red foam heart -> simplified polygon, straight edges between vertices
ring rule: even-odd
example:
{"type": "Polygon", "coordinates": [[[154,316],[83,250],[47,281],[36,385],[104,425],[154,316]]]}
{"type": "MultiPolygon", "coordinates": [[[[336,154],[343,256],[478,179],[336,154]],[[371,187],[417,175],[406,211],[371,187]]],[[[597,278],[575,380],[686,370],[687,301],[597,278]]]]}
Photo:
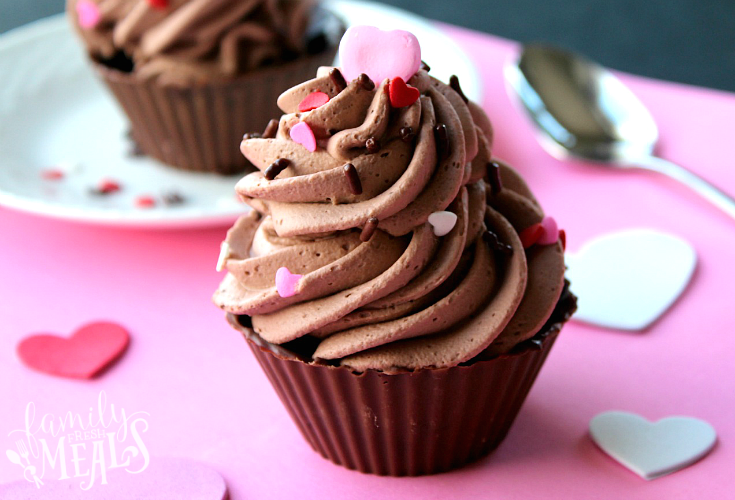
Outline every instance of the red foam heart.
{"type": "Polygon", "coordinates": [[[298,107],[299,112],[305,112],[310,111],[319,107],[325,104],[329,101],[329,97],[326,93],[319,91],[315,91],[306,96],[299,104],[298,107]]]}
{"type": "Polygon", "coordinates": [[[33,335],[23,339],[17,347],[17,352],[23,363],[29,367],[42,372],[63,377],[89,379],[100,373],[122,355],[129,343],[129,334],[124,328],[117,324],[105,322],[97,322],[83,326],[67,338],[49,334],[43,334],[33,335]]]}
{"type": "Polygon", "coordinates": [[[407,85],[401,77],[396,77],[390,80],[389,93],[391,105],[395,108],[400,108],[408,106],[414,103],[419,98],[420,94],[419,90],[417,88],[407,85]]]}

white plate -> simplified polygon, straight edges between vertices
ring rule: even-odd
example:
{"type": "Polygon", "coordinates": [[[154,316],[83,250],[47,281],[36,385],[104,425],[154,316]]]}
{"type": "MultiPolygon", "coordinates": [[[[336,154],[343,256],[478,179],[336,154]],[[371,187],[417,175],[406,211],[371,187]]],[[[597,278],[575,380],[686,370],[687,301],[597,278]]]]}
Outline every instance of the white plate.
{"type": "MultiPolygon", "coordinates": [[[[45,216],[110,225],[142,227],[198,227],[229,224],[247,208],[236,199],[233,188],[238,176],[230,177],[178,171],[149,158],[129,155],[132,145],[126,136],[128,128],[127,120],[105,87],[94,76],[79,43],[63,16],[54,16],[12,31],[0,37],[0,205],[45,216]],[[104,196],[90,193],[104,179],[115,180],[122,188],[120,192],[104,196]],[[66,170],[66,175],[60,180],[45,180],[42,174],[47,169],[66,170]],[[141,196],[151,196],[157,201],[154,208],[138,208],[135,201],[141,196]],[[162,203],[162,195],[172,192],[179,194],[185,202],[174,205],[162,203]]],[[[328,4],[350,24],[373,24],[385,29],[402,28],[413,32],[419,39],[433,74],[445,79],[453,73],[459,76],[466,94],[471,98],[479,98],[480,80],[472,64],[453,42],[425,20],[401,10],[370,2],[332,1],[328,4]]]]}

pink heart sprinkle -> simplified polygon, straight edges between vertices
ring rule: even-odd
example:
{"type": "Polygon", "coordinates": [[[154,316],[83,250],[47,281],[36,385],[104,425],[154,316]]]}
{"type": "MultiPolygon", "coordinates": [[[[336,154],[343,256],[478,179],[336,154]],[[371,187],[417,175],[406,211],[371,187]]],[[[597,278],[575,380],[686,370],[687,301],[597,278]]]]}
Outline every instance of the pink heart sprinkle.
{"type": "Polygon", "coordinates": [[[80,27],[87,29],[91,29],[95,28],[101,19],[101,15],[97,5],[92,0],[79,0],[76,5],[76,10],[80,27]]]}
{"type": "Polygon", "coordinates": [[[340,43],[339,51],[342,74],[349,82],[356,78],[362,73],[367,74],[376,85],[381,84],[385,79],[399,77],[407,82],[419,69],[421,62],[421,49],[418,40],[412,33],[402,30],[384,31],[372,26],[353,26],[347,30],[340,43]]]}
{"type": "Polygon", "coordinates": [[[541,223],[542,229],[543,227],[543,232],[537,243],[541,245],[549,245],[553,244],[557,242],[559,238],[559,232],[557,224],[553,217],[545,217],[541,223]]]}
{"type": "Polygon", "coordinates": [[[277,270],[275,280],[277,290],[279,295],[284,298],[294,296],[297,292],[297,287],[302,275],[296,274],[292,274],[286,267],[282,267],[277,270]]]}
{"type": "Polygon", "coordinates": [[[315,137],[313,132],[309,125],[304,122],[300,122],[290,129],[290,135],[291,139],[298,143],[303,145],[308,151],[312,152],[316,151],[317,146],[315,137]]]}

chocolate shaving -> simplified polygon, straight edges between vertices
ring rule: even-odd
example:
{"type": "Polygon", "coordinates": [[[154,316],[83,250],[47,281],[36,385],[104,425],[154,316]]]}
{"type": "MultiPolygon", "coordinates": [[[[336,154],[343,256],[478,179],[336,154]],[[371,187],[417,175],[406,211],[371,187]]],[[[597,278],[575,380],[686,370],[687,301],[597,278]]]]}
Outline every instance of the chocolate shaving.
{"type": "Polygon", "coordinates": [[[458,77],[455,74],[450,77],[449,83],[450,87],[462,98],[465,103],[468,103],[469,101],[465,94],[463,92],[460,85],[458,77]]]}
{"type": "Polygon", "coordinates": [[[498,163],[494,162],[487,163],[487,181],[490,186],[491,190],[491,194],[495,195],[499,193],[502,189],[502,182],[500,174],[500,167],[498,163]]]}
{"type": "Polygon", "coordinates": [[[263,132],[261,137],[267,139],[275,138],[279,125],[279,121],[275,119],[271,119],[263,132]]]}
{"type": "Polygon", "coordinates": [[[351,193],[355,195],[359,195],[363,192],[360,178],[353,164],[348,163],[343,166],[343,170],[348,182],[351,193]]]}
{"type": "Polygon", "coordinates": [[[505,243],[501,242],[496,233],[489,230],[486,230],[483,234],[483,240],[490,245],[490,248],[494,251],[509,256],[513,254],[513,248],[509,245],[505,243]]]}
{"type": "Polygon", "coordinates": [[[407,143],[412,141],[414,139],[415,135],[412,127],[402,127],[399,132],[400,138],[403,142],[407,143]]]}
{"type": "Polygon", "coordinates": [[[421,69],[427,72],[429,72],[431,68],[430,67],[427,63],[422,60],[421,63],[421,69]]]}
{"type": "Polygon", "coordinates": [[[356,79],[359,85],[363,87],[366,90],[370,91],[374,89],[375,88],[375,84],[365,73],[361,73],[356,79]]]}
{"type": "Polygon", "coordinates": [[[365,144],[366,150],[367,148],[368,153],[373,154],[378,152],[381,148],[380,142],[374,137],[369,137],[371,138],[368,138],[365,144]]]}
{"type": "Polygon", "coordinates": [[[370,240],[377,229],[379,221],[376,217],[371,217],[366,220],[365,226],[364,226],[360,235],[360,239],[362,242],[366,242],[370,240]]]}
{"type": "Polygon", "coordinates": [[[345,89],[348,86],[342,74],[338,68],[333,68],[329,73],[329,77],[336,88],[338,93],[345,89]]]}
{"type": "Polygon", "coordinates": [[[275,161],[265,170],[264,175],[265,179],[270,180],[274,180],[277,176],[279,174],[290,165],[290,161],[284,158],[280,158],[275,161]]]}
{"type": "Polygon", "coordinates": [[[450,155],[451,151],[447,128],[445,124],[437,124],[434,129],[434,133],[436,144],[437,154],[440,160],[444,160],[450,155]]]}

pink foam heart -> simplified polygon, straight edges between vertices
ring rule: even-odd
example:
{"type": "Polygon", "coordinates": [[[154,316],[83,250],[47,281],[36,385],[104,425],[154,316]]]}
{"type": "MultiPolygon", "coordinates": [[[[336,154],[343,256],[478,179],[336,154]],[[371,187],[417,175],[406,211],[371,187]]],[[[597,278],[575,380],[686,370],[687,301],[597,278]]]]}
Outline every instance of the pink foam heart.
{"type": "Polygon", "coordinates": [[[98,7],[92,0],[79,0],[76,5],[76,10],[80,27],[87,29],[91,29],[95,28],[101,19],[101,15],[98,7]]]}
{"type": "Polygon", "coordinates": [[[347,30],[340,43],[339,52],[340,56],[341,70],[348,82],[358,77],[361,73],[365,73],[378,85],[388,78],[400,77],[406,82],[417,72],[421,64],[421,52],[420,45],[417,39],[412,33],[402,30],[384,31],[372,26],[353,26],[347,30]]]}
{"type": "Polygon", "coordinates": [[[43,486],[37,489],[33,482],[21,481],[0,485],[0,497],[4,500],[16,500],[32,498],[38,500],[67,500],[83,498],[109,498],[150,500],[180,498],[210,500],[222,500],[229,498],[226,483],[220,474],[204,464],[186,459],[158,457],[152,456],[147,468],[137,474],[126,472],[124,468],[107,469],[107,484],[102,485],[98,467],[96,471],[98,476],[88,491],[83,491],[78,481],[90,481],[89,475],[79,479],[72,478],[61,480],[49,477],[43,479],[43,486]]]}
{"type": "Polygon", "coordinates": [[[428,221],[433,227],[434,233],[437,237],[441,237],[449,233],[454,227],[457,221],[457,215],[452,212],[446,211],[433,212],[429,217],[428,221]]]}
{"type": "Polygon", "coordinates": [[[280,296],[285,298],[295,295],[297,291],[298,282],[303,276],[298,274],[292,274],[286,267],[282,267],[277,270],[275,280],[277,290],[280,296]]]}
{"type": "Polygon", "coordinates": [[[290,136],[292,140],[304,146],[308,151],[312,152],[316,151],[316,139],[312,130],[308,124],[304,122],[299,122],[290,129],[290,136]]]}
{"type": "Polygon", "coordinates": [[[36,370],[53,375],[64,377],[88,379],[100,373],[109,366],[121,356],[129,344],[129,336],[127,331],[119,325],[107,322],[98,322],[83,326],[67,338],[49,334],[38,334],[24,338],[17,347],[18,354],[24,364],[36,370]]]}
{"type": "Polygon", "coordinates": [[[543,232],[539,238],[537,243],[541,245],[549,245],[553,244],[557,242],[559,238],[559,232],[557,224],[553,217],[545,217],[541,223],[541,227],[543,228],[543,232]]]}

